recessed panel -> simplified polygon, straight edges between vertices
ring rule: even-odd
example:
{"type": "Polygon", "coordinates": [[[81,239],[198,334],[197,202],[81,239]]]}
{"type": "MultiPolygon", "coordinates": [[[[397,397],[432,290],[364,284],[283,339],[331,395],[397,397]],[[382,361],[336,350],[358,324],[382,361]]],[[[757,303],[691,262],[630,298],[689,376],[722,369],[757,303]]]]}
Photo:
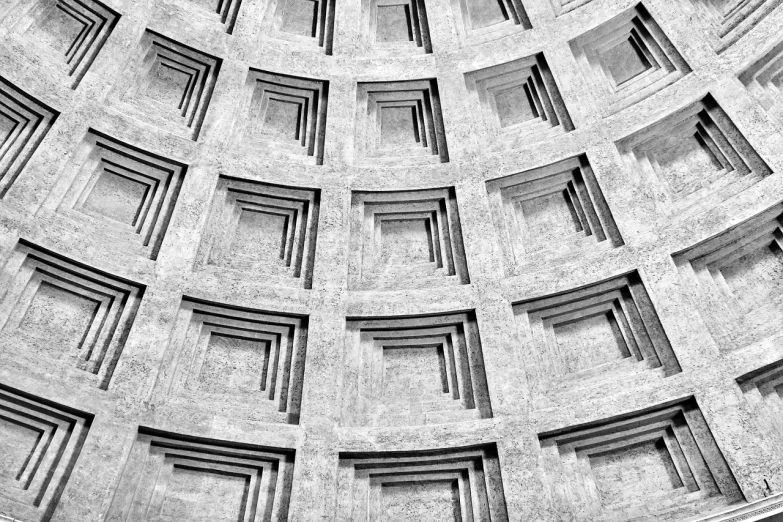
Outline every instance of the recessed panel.
{"type": "Polygon", "coordinates": [[[205,356],[198,379],[205,389],[218,392],[232,390],[251,392],[259,392],[262,388],[262,383],[266,365],[269,360],[269,343],[250,339],[244,339],[237,335],[221,335],[213,333],[209,338],[205,356]]]}
{"type": "Polygon", "coordinates": [[[610,75],[613,79],[616,85],[620,85],[634,78],[650,68],[650,63],[641,51],[638,46],[631,37],[622,41],[608,50],[602,58],[606,63],[610,75]]]}
{"type": "Polygon", "coordinates": [[[389,264],[424,263],[434,261],[432,235],[429,221],[425,219],[389,219],[381,221],[381,236],[383,243],[381,254],[382,261],[389,264]]]}
{"type": "Polygon", "coordinates": [[[616,320],[611,312],[601,312],[594,315],[590,315],[568,322],[554,325],[553,332],[560,350],[564,357],[564,362],[567,373],[573,373],[599,366],[603,364],[630,356],[616,320]]]}
{"type": "Polygon", "coordinates": [[[233,473],[227,473],[217,469],[200,469],[184,465],[175,465],[167,482],[161,485],[165,488],[159,514],[161,520],[186,520],[194,522],[234,522],[239,520],[247,502],[249,480],[250,476],[233,473]]]}
{"type": "Polygon", "coordinates": [[[37,34],[46,44],[65,55],[68,54],[71,47],[86,29],[86,20],[81,18],[69,7],[63,4],[57,3],[49,9],[48,13],[39,26],[37,34]]]}
{"type": "Polygon", "coordinates": [[[396,5],[379,5],[377,8],[377,18],[376,41],[383,42],[412,41],[413,39],[410,8],[407,4],[400,4],[396,5]]]}
{"type": "Polygon", "coordinates": [[[93,321],[99,305],[98,301],[77,293],[49,283],[42,283],[39,287],[22,320],[20,329],[48,342],[52,348],[59,346],[59,350],[64,353],[81,345],[93,321]]]}
{"type": "Polygon", "coordinates": [[[303,101],[299,102],[278,99],[274,97],[270,97],[264,116],[263,125],[263,132],[276,139],[289,140],[298,140],[300,137],[300,129],[301,117],[303,106],[303,101]]]}
{"type": "Polygon", "coordinates": [[[139,217],[141,210],[150,189],[150,185],[127,177],[104,170],[100,175],[84,204],[83,208],[93,211],[117,222],[131,226],[135,226],[139,217]]]}
{"type": "Polygon", "coordinates": [[[289,216],[283,212],[272,210],[245,210],[241,212],[235,235],[231,247],[231,252],[239,255],[252,257],[256,262],[280,263],[285,252],[285,246],[288,239],[289,216]]]}
{"type": "Polygon", "coordinates": [[[459,491],[456,480],[432,480],[434,481],[410,482],[398,484],[384,484],[381,491],[382,503],[380,520],[384,522],[393,522],[405,520],[413,520],[447,522],[462,522],[459,491]]]}
{"type": "Polygon", "coordinates": [[[34,455],[34,451],[39,444],[42,437],[42,431],[30,425],[29,420],[22,418],[13,419],[0,415],[0,463],[0,477],[9,480],[18,480],[25,471],[31,466],[35,466],[36,462],[32,462],[34,455]]]}
{"type": "Polygon", "coordinates": [[[319,1],[313,0],[285,0],[285,10],[281,30],[289,33],[307,37],[311,37],[315,36],[317,24],[317,20],[319,5],[319,1]]]}
{"type": "Polygon", "coordinates": [[[608,506],[625,502],[629,499],[659,492],[667,492],[684,486],[663,439],[657,439],[590,456],[590,466],[594,475],[602,504],[608,506]]]}

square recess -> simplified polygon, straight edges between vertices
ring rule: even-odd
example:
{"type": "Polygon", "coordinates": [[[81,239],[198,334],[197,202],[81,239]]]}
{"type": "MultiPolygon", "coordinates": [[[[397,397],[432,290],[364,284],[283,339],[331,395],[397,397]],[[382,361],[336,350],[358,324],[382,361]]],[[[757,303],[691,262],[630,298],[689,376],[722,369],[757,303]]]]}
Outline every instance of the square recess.
{"type": "Polygon", "coordinates": [[[349,289],[363,289],[422,288],[454,284],[468,284],[469,280],[462,239],[455,193],[453,188],[414,191],[386,192],[354,192],[352,197],[349,272],[349,289]]]}
{"type": "Polygon", "coordinates": [[[508,518],[496,445],[491,444],[468,448],[457,448],[427,451],[340,453],[338,473],[338,493],[348,496],[338,500],[336,520],[356,522],[370,520],[406,520],[473,521],[496,520],[506,522],[508,518]]]}
{"type": "Polygon", "coordinates": [[[172,407],[187,407],[196,396],[201,406],[208,406],[220,414],[277,423],[298,424],[304,373],[308,325],[308,317],[241,308],[224,304],[206,302],[184,297],[176,318],[167,353],[159,370],[155,395],[157,399],[172,407]]]}
{"type": "Polygon", "coordinates": [[[509,146],[524,146],[542,140],[548,140],[575,129],[543,52],[528,57],[466,73],[465,82],[473,102],[476,123],[483,132],[477,134],[487,137],[484,144],[487,148],[507,150],[509,146]]]}
{"type": "Polygon", "coordinates": [[[693,303],[721,351],[749,350],[749,361],[756,352],[760,356],[770,352],[772,346],[780,345],[779,318],[783,312],[783,204],[777,204],[745,221],[672,255],[682,280],[686,283],[693,303]]]}
{"type": "Polygon", "coordinates": [[[10,49],[14,48],[14,57],[27,67],[41,68],[72,89],[76,89],[102,49],[121,16],[117,11],[98,0],[30,0],[18,2],[11,2],[0,16],[1,24],[9,30],[3,35],[10,49]]]}
{"type": "Polygon", "coordinates": [[[335,9],[335,0],[270,0],[263,19],[262,34],[266,37],[287,42],[290,47],[301,51],[310,52],[321,50],[328,55],[332,55],[335,9]]]}
{"type": "Polygon", "coordinates": [[[740,80],[779,126],[783,127],[783,39],[765,52],[738,76],[740,80]]]}
{"type": "Polygon", "coordinates": [[[670,41],[644,6],[640,4],[591,29],[570,41],[570,47],[589,86],[595,96],[595,102],[603,116],[608,116],[648,98],[691,72],[691,68],[670,41]]]}
{"type": "Polygon", "coordinates": [[[717,445],[695,399],[686,398],[613,418],[566,428],[539,435],[542,452],[540,469],[546,476],[554,502],[559,506],[563,517],[577,517],[598,521],[632,520],[642,522],[682,520],[720,511],[733,504],[743,502],[744,497],[717,445]]]}
{"type": "Polygon", "coordinates": [[[514,304],[514,310],[522,339],[523,353],[527,366],[532,369],[529,378],[534,394],[542,397],[567,391],[580,394],[580,388],[593,388],[602,385],[604,394],[614,393],[606,382],[644,371],[652,371],[655,377],[667,377],[682,371],[639,275],[634,272],[630,274],[559,294],[532,299],[514,304]]]}
{"type": "Polygon", "coordinates": [[[0,306],[0,334],[4,339],[0,353],[4,357],[18,364],[29,364],[46,375],[56,373],[64,378],[84,382],[103,389],[107,388],[119,359],[142,298],[145,287],[65,258],[21,240],[6,264],[7,275],[0,283],[4,286],[5,295],[0,306]]]}
{"type": "Polygon", "coordinates": [[[213,270],[217,275],[227,269],[246,274],[251,273],[261,274],[270,285],[297,286],[312,288],[312,281],[320,206],[320,189],[290,187],[221,176],[209,212],[209,218],[197,254],[196,265],[199,270],[213,270]]]}
{"type": "Polygon", "coordinates": [[[343,402],[341,424],[349,426],[388,426],[434,424],[492,417],[479,334],[475,314],[471,312],[436,316],[376,319],[370,318],[350,318],[347,322],[344,355],[345,364],[342,391],[343,402]]]}
{"type": "Polygon", "coordinates": [[[3,493],[0,497],[0,513],[17,520],[44,522],[50,520],[79,456],[95,416],[0,384],[0,468],[0,487],[3,493]]]}
{"type": "Polygon", "coordinates": [[[127,115],[153,125],[167,132],[194,140],[198,139],[223,60],[176,41],[149,29],[144,32],[135,55],[124,69],[122,74],[107,96],[106,104],[127,115]]]}
{"type": "Polygon", "coordinates": [[[30,96],[0,76],[0,122],[3,138],[0,147],[0,198],[4,197],[24,168],[27,163],[58,117],[59,113],[30,96]]]}
{"type": "Polygon", "coordinates": [[[107,518],[114,520],[184,520],[195,521],[252,520],[252,514],[264,515],[264,520],[287,520],[295,457],[295,450],[268,447],[203,438],[166,432],[140,427],[123,469],[121,478],[109,507],[107,518]]]}
{"type": "Polygon", "coordinates": [[[323,161],[329,82],[315,79],[309,79],[250,69],[245,84],[244,95],[240,97],[236,120],[232,134],[232,140],[235,144],[251,148],[273,159],[291,160],[320,165],[323,161]]]}
{"type": "Polygon", "coordinates": [[[485,42],[512,35],[532,28],[530,21],[522,1],[518,0],[451,0],[451,7],[455,17],[455,23],[458,37],[462,43],[476,43],[485,42]]]}
{"type": "Polygon", "coordinates": [[[634,177],[634,183],[646,184],[661,213],[673,220],[681,220],[706,211],[752,186],[771,174],[771,170],[711,95],[707,96],[616,142],[617,147],[634,177]]]}
{"type": "Polygon", "coordinates": [[[44,209],[69,219],[72,225],[91,235],[111,237],[114,245],[126,251],[155,260],[159,253],[187,171],[187,165],[144,150],[90,128],[60,176],[57,187],[44,203],[44,209]]]}
{"type": "Polygon", "coordinates": [[[394,165],[410,165],[448,162],[448,153],[436,80],[417,80],[413,81],[367,83],[359,83],[358,94],[356,137],[356,158],[359,163],[394,165]]]}
{"type": "Polygon", "coordinates": [[[582,256],[587,252],[601,252],[624,244],[621,236],[586,156],[582,155],[557,162],[553,164],[492,180],[486,183],[491,205],[493,220],[500,237],[500,244],[508,274],[516,273],[519,266],[545,260],[566,259],[577,255],[582,256]]]}
{"type": "Polygon", "coordinates": [[[396,56],[407,53],[418,54],[432,52],[432,45],[430,37],[425,0],[362,0],[362,33],[360,37],[360,46],[364,52],[378,56],[396,56]]]}

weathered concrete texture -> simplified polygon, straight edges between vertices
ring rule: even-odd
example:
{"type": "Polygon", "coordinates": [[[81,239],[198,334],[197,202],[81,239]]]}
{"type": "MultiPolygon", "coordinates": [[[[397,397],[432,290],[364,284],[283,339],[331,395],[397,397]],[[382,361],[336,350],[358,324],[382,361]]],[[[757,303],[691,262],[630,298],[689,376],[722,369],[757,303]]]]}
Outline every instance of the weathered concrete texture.
{"type": "Polygon", "coordinates": [[[3,0],[0,12],[0,517],[30,522],[323,520],[606,521],[754,520],[753,508],[769,513],[783,509],[783,18],[781,0],[3,0]]]}

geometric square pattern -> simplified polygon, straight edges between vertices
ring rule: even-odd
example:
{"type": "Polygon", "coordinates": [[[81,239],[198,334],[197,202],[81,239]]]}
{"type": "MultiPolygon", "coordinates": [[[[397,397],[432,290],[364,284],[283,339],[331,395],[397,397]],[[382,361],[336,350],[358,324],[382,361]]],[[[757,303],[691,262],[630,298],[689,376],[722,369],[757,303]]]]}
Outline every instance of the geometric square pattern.
{"type": "Polygon", "coordinates": [[[462,41],[476,42],[487,41],[499,38],[532,28],[531,24],[521,0],[451,0],[451,5],[458,37],[462,41]]]}
{"type": "Polygon", "coordinates": [[[768,432],[771,437],[779,442],[783,439],[783,359],[753,370],[737,378],[737,383],[740,387],[749,406],[754,416],[761,428],[768,432]]]}
{"type": "Polygon", "coordinates": [[[121,479],[113,497],[106,519],[139,522],[170,521],[211,522],[219,521],[260,522],[287,520],[292,483],[295,454],[294,450],[267,447],[209,439],[154,430],[142,426],[126,460],[121,479]]]}
{"type": "Polygon", "coordinates": [[[357,159],[369,164],[394,165],[418,165],[430,163],[448,162],[449,158],[447,149],[437,81],[433,79],[387,82],[359,83],[358,90],[356,136],[355,142],[357,159]]]}
{"type": "Polygon", "coordinates": [[[694,303],[720,349],[726,351],[743,348],[778,335],[780,318],[783,314],[783,204],[779,204],[717,235],[673,255],[682,279],[688,283],[694,303]]]}
{"type": "Polygon", "coordinates": [[[242,0],[190,0],[192,3],[197,5],[202,11],[206,11],[210,13],[210,18],[226,26],[226,33],[232,34],[242,0]]]}
{"type": "Polygon", "coordinates": [[[480,134],[492,138],[493,144],[500,143],[505,145],[507,139],[522,140],[526,143],[551,139],[574,128],[551,72],[542,53],[529,57],[467,73],[465,79],[468,89],[481,109],[481,117],[477,122],[483,130],[480,134]]]}
{"type": "Polygon", "coordinates": [[[432,49],[424,0],[363,0],[361,13],[362,17],[364,46],[375,54],[386,52],[391,55],[397,55],[403,52],[431,53],[432,49]]]}
{"type": "Polygon", "coordinates": [[[77,87],[107,40],[120,18],[120,14],[98,0],[36,0],[22,3],[9,11],[3,23],[10,27],[10,34],[4,36],[6,45],[12,45],[26,57],[37,65],[45,65],[47,70],[59,72],[69,82],[69,86],[73,89],[77,87]]]}
{"type": "Polygon", "coordinates": [[[75,464],[91,426],[93,415],[51,402],[0,384],[0,513],[22,520],[33,522],[50,520],[75,464]]]}
{"type": "Polygon", "coordinates": [[[648,98],[692,71],[642,4],[638,4],[635,8],[628,10],[572,40],[570,46],[581,69],[595,96],[595,100],[605,117],[648,98]]]}
{"type": "Polygon", "coordinates": [[[434,316],[374,319],[368,318],[348,318],[345,339],[342,424],[349,426],[389,426],[434,424],[492,417],[488,393],[482,353],[475,312],[434,316]]]}
{"type": "Polygon", "coordinates": [[[175,407],[181,399],[183,405],[197,396],[202,407],[211,407],[213,411],[233,411],[236,416],[248,419],[252,418],[268,422],[298,424],[307,339],[307,317],[245,309],[222,304],[206,302],[184,297],[170,339],[167,355],[158,374],[158,393],[161,399],[175,407]]]}
{"type": "Polygon", "coordinates": [[[501,237],[501,247],[509,270],[534,256],[539,262],[543,256],[547,257],[621,246],[623,242],[586,156],[582,155],[516,174],[488,181],[487,186],[495,225],[501,237]]]}
{"type": "Polygon", "coordinates": [[[91,129],[74,154],[63,175],[63,180],[71,183],[67,190],[54,192],[50,204],[72,219],[84,222],[93,232],[102,229],[115,238],[122,237],[140,247],[141,253],[152,260],[156,259],[177,200],[187,167],[183,164],[155,155],[91,129]]]}
{"type": "Polygon", "coordinates": [[[239,116],[234,129],[234,140],[242,145],[254,148],[268,157],[310,162],[319,165],[323,163],[323,148],[326,122],[329,81],[302,78],[250,69],[240,107],[236,110],[239,116]]]}
{"type": "Polygon", "coordinates": [[[522,338],[523,356],[530,371],[528,377],[532,388],[538,393],[558,392],[565,388],[572,389],[614,379],[618,380],[635,373],[657,369],[660,376],[667,377],[680,372],[680,367],[639,275],[635,272],[567,292],[516,303],[514,309],[522,338]]]}
{"type": "Polygon", "coordinates": [[[488,444],[469,448],[456,448],[426,451],[361,453],[340,453],[337,492],[338,500],[336,520],[356,522],[371,521],[431,520],[461,522],[466,521],[490,521],[506,522],[508,517],[496,444],[488,444]]]}
{"type": "Polygon", "coordinates": [[[312,277],[320,204],[320,190],[275,185],[220,176],[210,212],[210,219],[203,237],[196,262],[198,266],[215,266],[248,272],[254,272],[269,284],[291,285],[294,277],[297,283],[308,289],[312,287],[312,277]]]}
{"type": "Polygon", "coordinates": [[[561,16],[587,4],[593,0],[551,0],[551,1],[556,13],[556,16],[561,16]]]}
{"type": "Polygon", "coordinates": [[[551,491],[553,503],[561,507],[563,519],[605,521],[631,520],[641,522],[685,520],[744,500],[743,495],[711,433],[694,398],[688,398],[671,403],[605,420],[539,435],[542,452],[541,468],[550,483],[558,485],[551,491]]]}
{"type": "Polygon", "coordinates": [[[207,110],[222,62],[221,59],[177,42],[147,28],[142,37],[136,57],[126,66],[107,99],[107,104],[127,115],[153,125],[173,134],[197,140],[207,110]]]}
{"type": "Polygon", "coordinates": [[[463,244],[455,191],[451,188],[390,192],[353,192],[350,219],[351,225],[349,269],[349,288],[358,290],[423,288],[453,284],[470,284],[463,244]]]}
{"type": "Polygon", "coordinates": [[[143,295],[145,287],[99,271],[20,240],[19,244],[5,265],[0,286],[5,292],[0,308],[0,352],[5,361],[25,364],[30,368],[37,368],[44,373],[55,373],[87,382],[102,389],[107,389],[143,295]]]}
{"type": "Polygon", "coordinates": [[[781,42],[746,69],[739,77],[741,81],[769,114],[779,125],[783,126],[783,42],[781,42]]]}
{"type": "Polygon", "coordinates": [[[320,47],[326,55],[331,55],[333,43],[335,10],[335,0],[270,0],[266,5],[266,11],[263,22],[262,33],[265,37],[287,42],[295,48],[307,51],[311,51],[320,47]]]}
{"type": "Polygon", "coordinates": [[[723,52],[758,25],[765,17],[778,7],[783,4],[783,0],[713,0],[706,2],[699,0],[691,0],[685,4],[690,7],[688,14],[694,13],[708,27],[713,30],[713,46],[718,53],[723,52]]]}
{"type": "Polygon", "coordinates": [[[0,76],[0,199],[4,196],[18,176],[54,123],[59,113],[28,95],[0,76]]]}
{"type": "Polygon", "coordinates": [[[674,218],[683,219],[727,200],[771,174],[771,169],[756,152],[711,95],[707,96],[616,142],[617,147],[631,171],[636,173],[652,192],[661,212],[674,218]]]}

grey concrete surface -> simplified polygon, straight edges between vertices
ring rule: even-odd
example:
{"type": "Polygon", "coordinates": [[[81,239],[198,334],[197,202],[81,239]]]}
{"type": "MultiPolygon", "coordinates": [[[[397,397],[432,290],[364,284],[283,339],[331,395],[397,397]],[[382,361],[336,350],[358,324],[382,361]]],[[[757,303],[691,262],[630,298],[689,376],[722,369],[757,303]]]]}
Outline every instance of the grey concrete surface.
{"type": "Polygon", "coordinates": [[[574,521],[751,520],[779,511],[783,484],[783,124],[783,8],[781,0],[410,0],[0,0],[0,518],[31,522],[451,520],[574,521]]]}

